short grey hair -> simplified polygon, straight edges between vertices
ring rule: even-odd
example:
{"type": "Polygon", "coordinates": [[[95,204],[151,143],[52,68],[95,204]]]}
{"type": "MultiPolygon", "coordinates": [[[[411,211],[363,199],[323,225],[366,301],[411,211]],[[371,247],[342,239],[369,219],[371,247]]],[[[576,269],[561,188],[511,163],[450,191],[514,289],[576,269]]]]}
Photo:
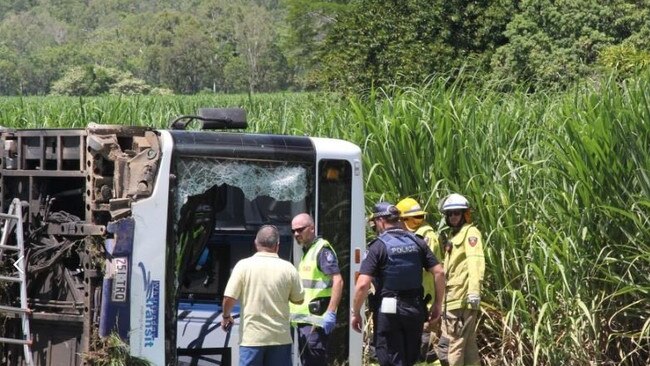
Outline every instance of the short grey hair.
{"type": "Polygon", "coordinates": [[[277,228],[273,225],[263,225],[258,231],[255,239],[255,243],[261,247],[268,248],[273,248],[279,244],[279,233],[277,228]]]}

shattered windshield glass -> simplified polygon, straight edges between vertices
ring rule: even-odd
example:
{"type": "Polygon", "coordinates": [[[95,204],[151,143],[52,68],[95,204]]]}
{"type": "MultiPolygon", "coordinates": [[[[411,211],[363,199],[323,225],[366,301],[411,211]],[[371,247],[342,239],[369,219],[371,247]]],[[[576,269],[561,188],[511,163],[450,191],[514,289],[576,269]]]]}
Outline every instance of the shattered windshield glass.
{"type": "Polygon", "coordinates": [[[175,214],[177,222],[180,215],[180,207],[187,202],[188,197],[201,194],[215,185],[220,186],[225,184],[241,189],[246,199],[252,201],[259,196],[268,196],[277,201],[287,201],[296,202],[303,201],[309,193],[308,180],[308,168],[294,163],[276,163],[211,159],[207,158],[182,158],[177,163],[177,200],[178,204],[175,214]]]}

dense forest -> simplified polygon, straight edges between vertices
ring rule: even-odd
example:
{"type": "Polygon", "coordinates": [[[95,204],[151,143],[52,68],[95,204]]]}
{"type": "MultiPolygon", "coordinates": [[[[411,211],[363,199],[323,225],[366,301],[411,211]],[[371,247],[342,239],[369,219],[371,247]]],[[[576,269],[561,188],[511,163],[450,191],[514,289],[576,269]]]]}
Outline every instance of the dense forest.
{"type": "Polygon", "coordinates": [[[505,91],[523,85],[530,91],[563,89],[577,81],[598,80],[614,71],[622,78],[650,65],[650,0],[444,0],[334,0],[328,1],[290,0],[0,0],[0,95],[187,94],[210,92],[264,92],[286,90],[330,90],[363,91],[372,87],[419,84],[435,75],[443,75],[450,80],[471,76],[473,85],[496,84],[505,91]]]}

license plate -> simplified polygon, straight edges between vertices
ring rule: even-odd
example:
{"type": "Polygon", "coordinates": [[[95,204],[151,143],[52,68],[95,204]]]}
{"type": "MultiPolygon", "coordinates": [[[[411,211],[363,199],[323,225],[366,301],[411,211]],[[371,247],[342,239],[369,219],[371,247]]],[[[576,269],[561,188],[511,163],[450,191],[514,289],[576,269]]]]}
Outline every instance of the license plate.
{"type": "Polygon", "coordinates": [[[128,286],[128,258],[124,257],[114,258],[112,262],[114,276],[113,277],[111,297],[111,302],[127,302],[128,286]]]}

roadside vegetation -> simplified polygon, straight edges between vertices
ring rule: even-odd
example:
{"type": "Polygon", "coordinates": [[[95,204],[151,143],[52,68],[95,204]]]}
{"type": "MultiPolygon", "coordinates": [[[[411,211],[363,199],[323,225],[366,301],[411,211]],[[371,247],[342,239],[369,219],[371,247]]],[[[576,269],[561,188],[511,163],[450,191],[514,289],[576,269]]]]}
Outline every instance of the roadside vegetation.
{"type": "Polygon", "coordinates": [[[155,366],[148,361],[130,356],[128,344],[121,339],[118,334],[114,333],[105,338],[96,341],[100,344],[95,348],[98,350],[88,354],[84,354],[83,357],[85,362],[95,366],[155,366]]]}
{"type": "Polygon", "coordinates": [[[644,365],[650,363],[650,148],[650,78],[644,77],[627,81],[609,80],[580,86],[560,94],[530,93],[515,90],[504,95],[497,87],[473,90],[437,77],[417,88],[397,87],[371,90],[361,97],[319,93],[297,93],[252,95],[141,96],[0,98],[0,123],[6,127],[84,127],[87,123],[130,124],[164,127],[178,114],[194,114],[198,108],[209,106],[241,106],[248,111],[250,130],[259,132],[312,135],[347,139],[363,148],[367,206],[382,198],[394,201],[409,194],[424,203],[434,227],[440,218],[436,208],[439,199],[452,191],[462,192],[474,205],[473,216],[484,235],[487,267],[479,341],[485,365],[644,365]]]}

